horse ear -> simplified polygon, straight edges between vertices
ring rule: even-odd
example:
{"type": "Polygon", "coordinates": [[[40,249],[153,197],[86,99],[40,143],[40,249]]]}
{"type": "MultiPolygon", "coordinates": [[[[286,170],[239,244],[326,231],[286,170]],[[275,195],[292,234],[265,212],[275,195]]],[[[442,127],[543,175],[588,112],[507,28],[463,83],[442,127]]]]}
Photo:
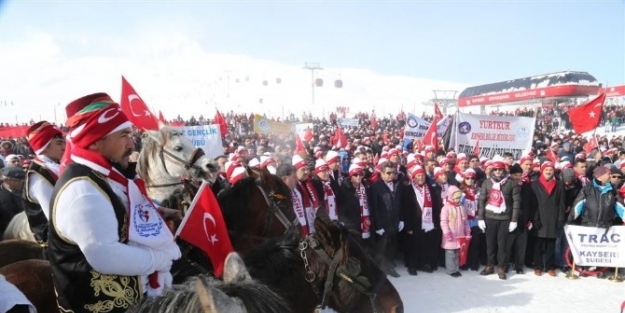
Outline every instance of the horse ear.
{"type": "Polygon", "coordinates": [[[198,277],[196,281],[196,291],[201,305],[202,313],[223,313],[227,312],[242,313],[246,313],[246,309],[239,300],[232,299],[222,291],[209,285],[205,285],[203,277],[198,277]]]}
{"type": "Polygon", "coordinates": [[[150,130],[146,130],[145,132],[146,136],[150,138],[155,141],[158,145],[163,145],[164,143],[164,139],[162,134],[160,131],[150,130]]]}
{"type": "Polygon", "coordinates": [[[248,281],[252,281],[251,275],[249,273],[244,263],[239,254],[235,252],[231,252],[227,257],[225,261],[224,271],[223,276],[223,281],[228,284],[231,284],[248,281]]]}

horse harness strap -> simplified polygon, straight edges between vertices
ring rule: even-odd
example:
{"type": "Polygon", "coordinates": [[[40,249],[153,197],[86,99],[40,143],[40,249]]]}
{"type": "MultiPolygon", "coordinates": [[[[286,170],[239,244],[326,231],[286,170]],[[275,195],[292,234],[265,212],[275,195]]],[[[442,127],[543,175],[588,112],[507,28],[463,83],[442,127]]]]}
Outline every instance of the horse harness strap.
{"type": "MultiPolygon", "coordinates": [[[[285,214],[279,209],[274,201],[270,199],[268,194],[261,184],[260,180],[255,180],[256,186],[261,192],[268,206],[270,213],[273,213],[280,222],[285,228],[285,234],[292,227],[297,224],[297,218],[293,221],[289,221],[285,214]]],[[[269,214],[265,223],[265,228],[263,231],[264,235],[270,226],[271,221],[269,214]]]]}
{"type": "Polygon", "coordinates": [[[310,236],[303,239],[299,245],[300,255],[304,262],[305,272],[305,279],[311,284],[314,291],[321,300],[321,302],[316,308],[315,312],[320,312],[328,306],[328,297],[333,287],[335,275],[347,282],[351,284],[351,286],[370,299],[372,308],[374,313],[378,312],[375,302],[377,294],[368,289],[372,285],[357,278],[351,277],[344,268],[344,266],[338,266],[340,259],[343,254],[343,250],[338,250],[331,258],[316,240],[310,236]],[[329,267],[328,272],[323,288],[323,294],[320,295],[319,291],[315,283],[316,276],[310,267],[306,253],[307,248],[311,248],[329,267]]]}
{"type": "Polygon", "coordinates": [[[167,150],[161,147],[159,155],[164,168],[166,173],[169,174],[166,165],[164,158],[167,157],[178,163],[183,165],[185,169],[189,170],[191,169],[202,170],[194,164],[200,158],[205,155],[204,151],[200,148],[196,148],[191,155],[190,160],[185,160],[179,157],[167,150]]]}

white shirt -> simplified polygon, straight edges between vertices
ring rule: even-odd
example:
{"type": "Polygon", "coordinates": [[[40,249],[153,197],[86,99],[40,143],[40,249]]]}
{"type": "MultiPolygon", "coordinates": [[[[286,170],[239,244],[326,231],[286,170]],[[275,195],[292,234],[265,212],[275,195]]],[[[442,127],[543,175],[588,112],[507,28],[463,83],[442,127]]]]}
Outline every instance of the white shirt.
{"type": "MultiPolygon", "coordinates": [[[[58,234],[68,240],[78,245],[90,265],[97,271],[104,274],[109,274],[133,276],[137,275],[141,276],[142,284],[147,287],[148,280],[146,276],[156,271],[169,272],[173,259],[165,253],[148,247],[124,244],[119,242],[118,225],[112,204],[108,197],[90,182],[82,178],[69,183],[58,196],[56,208],[53,216],[58,234]]],[[[114,182],[108,180],[113,190],[123,202],[124,206],[128,206],[127,198],[114,182]]]]}
{"type": "Polygon", "coordinates": [[[35,308],[32,304],[20,290],[12,284],[6,281],[5,277],[0,274],[0,313],[5,313],[16,305],[28,305],[30,313],[35,313],[37,312],[35,308]]]}
{"type": "MultiPolygon", "coordinates": [[[[30,198],[33,202],[38,203],[41,207],[46,218],[49,220],[50,202],[53,192],[54,186],[50,184],[47,180],[40,175],[35,173],[30,173],[28,179],[29,182],[28,187],[28,193],[30,198]]],[[[44,163],[46,168],[51,171],[58,176],[59,174],[58,170],[60,165],[56,163],[48,158],[44,156],[39,157],[44,163]]]]}

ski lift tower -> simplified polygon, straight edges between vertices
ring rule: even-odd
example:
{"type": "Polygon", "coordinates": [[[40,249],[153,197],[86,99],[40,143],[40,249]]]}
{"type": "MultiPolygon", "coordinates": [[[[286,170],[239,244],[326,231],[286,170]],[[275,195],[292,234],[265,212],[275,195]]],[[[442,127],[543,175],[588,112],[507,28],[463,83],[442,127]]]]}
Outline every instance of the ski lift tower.
{"type": "Polygon", "coordinates": [[[447,114],[448,109],[455,107],[457,108],[457,97],[458,91],[454,90],[433,90],[434,95],[433,99],[428,100],[426,106],[431,107],[435,106],[433,104],[438,104],[443,114],[447,114]]]}

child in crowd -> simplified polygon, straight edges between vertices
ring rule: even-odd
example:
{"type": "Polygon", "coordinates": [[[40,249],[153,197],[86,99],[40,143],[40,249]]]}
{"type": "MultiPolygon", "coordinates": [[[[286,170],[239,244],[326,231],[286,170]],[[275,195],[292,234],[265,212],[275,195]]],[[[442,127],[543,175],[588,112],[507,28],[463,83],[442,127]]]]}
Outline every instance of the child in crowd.
{"type": "Polygon", "coordinates": [[[440,222],[443,235],[443,240],[442,247],[445,251],[445,261],[446,273],[454,277],[460,277],[459,267],[460,247],[457,238],[463,236],[470,236],[470,229],[467,217],[466,211],[460,203],[462,196],[462,191],[454,186],[450,186],[447,195],[447,203],[442,207],[440,222]]]}

